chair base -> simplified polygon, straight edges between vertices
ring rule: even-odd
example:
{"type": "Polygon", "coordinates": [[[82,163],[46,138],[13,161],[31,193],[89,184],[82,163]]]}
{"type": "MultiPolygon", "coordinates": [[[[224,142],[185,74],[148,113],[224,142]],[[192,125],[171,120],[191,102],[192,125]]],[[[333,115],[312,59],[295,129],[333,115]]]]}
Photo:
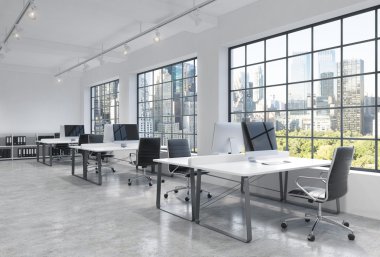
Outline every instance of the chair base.
{"type": "MultiPolygon", "coordinates": [[[[148,181],[148,185],[151,186],[153,185],[152,181],[152,177],[151,177],[147,175],[146,176],[146,171],[145,167],[141,170],[143,170],[143,174],[135,174],[137,175],[133,177],[128,179],[128,185],[131,186],[133,181],[135,181],[141,179],[146,179],[144,180],[148,181]]],[[[163,179],[160,181],[163,183],[166,181],[163,179]]],[[[136,167],[136,173],[138,173],[138,169],[136,167]]]]}
{"type": "MultiPolygon", "coordinates": [[[[173,189],[168,191],[164,194],[164,198],[168,198],[168,194],[172,192],[177,193],[182,190],[187,190],[185,200],[187,202],[191,200],[190,192],[191,188],[190,186],[177,186],[173,189]]],[[[201,192],[206,192],[208,198],[211,198],[212,196],[210,192],[211,191],[209,191],[202,189],[201,188],[201,192]]]]}
{"type": "Polygon", "coordinates": [[[328,223],[339,226],[340,227],[348,231],[349,232],[348,237],[349,240],[354,240],[355,238],[354,232],[353,230],[349,228],[349,224],[348,222],[343,220],[342,224],[332,219],[331,220],[331,216],[323,216],[322,214],[322,210],[321,203],[318,203],[318,210],[317,215],[312,215],[307,213],[306,212],[305,217],[301,218],[302,217],[290,218],[285,220],[281,223],[281,227],[284,231],[288,226],[287,223],[291,221],[300,220],[305,220],[305,222],[310,222],[310,218],[315,218],[315,221],[311,230],[307,237],[308,241],[314,241],[315,239],[314,231],[317,225],[322,221],[328,223]]]}

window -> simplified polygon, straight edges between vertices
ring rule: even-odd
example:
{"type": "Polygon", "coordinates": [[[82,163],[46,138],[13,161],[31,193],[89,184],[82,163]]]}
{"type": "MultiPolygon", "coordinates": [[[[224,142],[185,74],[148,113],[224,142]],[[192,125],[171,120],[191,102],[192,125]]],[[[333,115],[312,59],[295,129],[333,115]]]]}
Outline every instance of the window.
{"type": "Polygon", "coordinates": [[[103,134],[104,124],[114,124],[119,122],[119,80],[115,80],[113,81],[91,87],[91,133],[98,134],[103,134]]]}
{"type": "Polygon", "coordinates": [[[229,120],[233,122],[250,121],[271,121],[275,124],[279,149],[289,150],[291,155],[310,158],[331,159],[334,148],[338,146],[354,145],[355,149],[353,167],[363,170],[379,171],[379,137],[380,93],[378,89],[380,74],[380,47],[380,11],[379,6],[340,17],[233,47],[229,48],[229,107],[229,120]]]}
{"type": "Polygon", "coordinates": [[[138,88],[138,108],[137,112],[139,127],[139,132],[141,137],[160,137],[163,145],[166,145],[168,139],[187,138],[193,152],[197,152],[197,58],[184,61],[137,74],[138,88]]]}

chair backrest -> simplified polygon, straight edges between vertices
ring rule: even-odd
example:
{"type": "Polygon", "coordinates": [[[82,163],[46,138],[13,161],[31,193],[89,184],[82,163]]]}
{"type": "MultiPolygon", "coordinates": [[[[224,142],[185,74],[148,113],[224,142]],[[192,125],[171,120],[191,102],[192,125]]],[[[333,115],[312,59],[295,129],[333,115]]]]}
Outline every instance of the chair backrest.
{"type": "Polygon", "coordinates": [[[103,143],[103,135],[90,134],[89,137],[89,143],[103,143]]]}
{"type": "Polygon", "coordinates": [[[339,198],[343,196],[347,193],[348,187],[348,175],[351,165],[353,157],[354,151],[354,147],[339,147],[335,149],[335,150],[332,164],[329,171],[328,178],[328,201],[333,200],[339,198]]]}
{"type": "Polygon", "coordinates": [[[246,151],[274,150],[277,150],[277,145],[274,124],[271,122],[242,122],[243,135],[244,137],[246,151]]]}
{"type": "MultiPolygon", "coordinates": [[[[169,158],[186,157],[190,157],[191,155],[189,144],[187,139],[171,139],[169,140],[168,141],[168,156],[169,158]]],[[[173,165],[169,165],[169,171],[173,171],[175,170],[179,171],[182,170],[180,171],[184,170],[177,167],[179,166],[173,165]]]]}
{"type": "Polygon", "coordinates": [[[160,142],[160,138],[140,138],[139,143],[136,166],[139,166],[146,167],[146,166],[155,164],[157,164],[153,162],[153,159],[159,159],[160,157],[160,149],[161,145],[160,142]]]}
{"type": "Polygon", "coordinates": [[[79,136],[78,145],[86,144],[90,143],[89,134],[82,134],[79,136]]]}

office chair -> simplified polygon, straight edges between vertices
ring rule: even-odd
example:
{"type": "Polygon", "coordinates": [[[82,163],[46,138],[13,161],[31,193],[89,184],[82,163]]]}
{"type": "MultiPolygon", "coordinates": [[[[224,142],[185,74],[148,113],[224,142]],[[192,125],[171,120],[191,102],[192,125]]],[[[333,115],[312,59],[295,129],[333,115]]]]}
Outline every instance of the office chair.
{"type": "MultiPolygon", "coordinates": [[[[172,139],[168,140],[168,152],[169,158],[186,157],[190,157],[191,155],[189,146],[188,141],[187,139],[172,139]]],[[[191,187],[190,182],[190,172],[189,168],[173,165],[169,165],[169,169],[170,173],[177,173],[184,174],[185,177],[187,181],[187,185],[185,186],[177,186],[173,189],[168,191],[164,194],[164,198],[168,198],[168,194],[171,192],[178,193],[178,191],[183,190],[187,190],[187,196],[185,197],[185,201],[189,201],[190,199],[190,191],[191,187]]],[[[203,191],[209,193],[207,194],[208,198],[211,198],[212,196],[210,192],[202,189],[201,192],[203,191]]],[[[202,172],[202,174],[206,174],[208,172],[202,172]]]]}
{"type": "MultiPolygon", "coordinates": [[[[353,157],[354,151],[354,147],[337,147],[335,150],[332,164],[327,172],[323,172],[319,177],[311,177],[299,176],[296,181],[297,186],[298,188],[290,191],[289,194],[293,196],[306,199],[310,202],[314,202],[318,203],[318,209],[315,222],[307,238],[310,242],[315,240],[314,230],[319,222],[324,221],[341,227],[349,231],[348,238],[350,241],[355,239],[354,231],[349,228],[349,224],[346,220],[341,223],[322,215],[322,203],[340,198],[346,194],[348,189],[348,175],[353,157]],[[308,186],[300,182],[317,181],[324,186],[321,187],[308,186]]],[[[305,219],[305,221],[309,223],[311,215],[305,214],[305,218],[292,218],[284,220],[281,224],[281,227],[285,230],[287,227],[287,222],[295,220],[305,219]]]]}
{"type": "MultiPolygon", "coordinates": [[[[141,166],[144,174],[136,174],[136,176],[128,179],[128,186],[132,185],[132,181],[139,180],[137,179],[143,178],[147,180],[150,186],[152,186],[152,178],[146,174],[146,167],[150,165],[153,173],[155,170],[155,165],[158,165],[152,159],[160,159],[160,138],[140,138],[139,143],[138,150],[136,154],[136,160],[132,162],[136,167],[136,173],[138,173],[138,167],[141,166]]],[[[161,181],[164,182],[164,180],[161,181]]]]}

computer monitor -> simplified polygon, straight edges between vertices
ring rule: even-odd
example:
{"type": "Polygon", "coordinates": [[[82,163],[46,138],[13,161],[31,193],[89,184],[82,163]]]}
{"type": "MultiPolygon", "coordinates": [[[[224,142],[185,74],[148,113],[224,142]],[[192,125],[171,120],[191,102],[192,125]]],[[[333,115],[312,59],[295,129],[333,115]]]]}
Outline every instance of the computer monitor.
{"type": "Polygon", "coordinates": [[[137,124],[113,124],[113,129],[114,141],[118,141],[135,140],[139,140],[139,136],[137,124]]]}
{"type": "Polygon", "coordinates": [[[65,137],[79,137],[80,135],[85,133],[84,129],[84,125],[64,125],[64,133],[65,137]]]}
{"type": "Polygon", "coordinates": [[[242,130],[241,123],[217,122],[214,126],[213,140],[212,147],[212,153],[230,153],[234,154],[239,153],[244,151],[244,140],[242,130]]]}
{"type": "Polygon", "coordinates": [[[242,124],[246,145],[246,150],[249,151],[274,150],[277,150],[277,146],[275,130],[274,124],[271,122],[243,122],[242,124]]]}

